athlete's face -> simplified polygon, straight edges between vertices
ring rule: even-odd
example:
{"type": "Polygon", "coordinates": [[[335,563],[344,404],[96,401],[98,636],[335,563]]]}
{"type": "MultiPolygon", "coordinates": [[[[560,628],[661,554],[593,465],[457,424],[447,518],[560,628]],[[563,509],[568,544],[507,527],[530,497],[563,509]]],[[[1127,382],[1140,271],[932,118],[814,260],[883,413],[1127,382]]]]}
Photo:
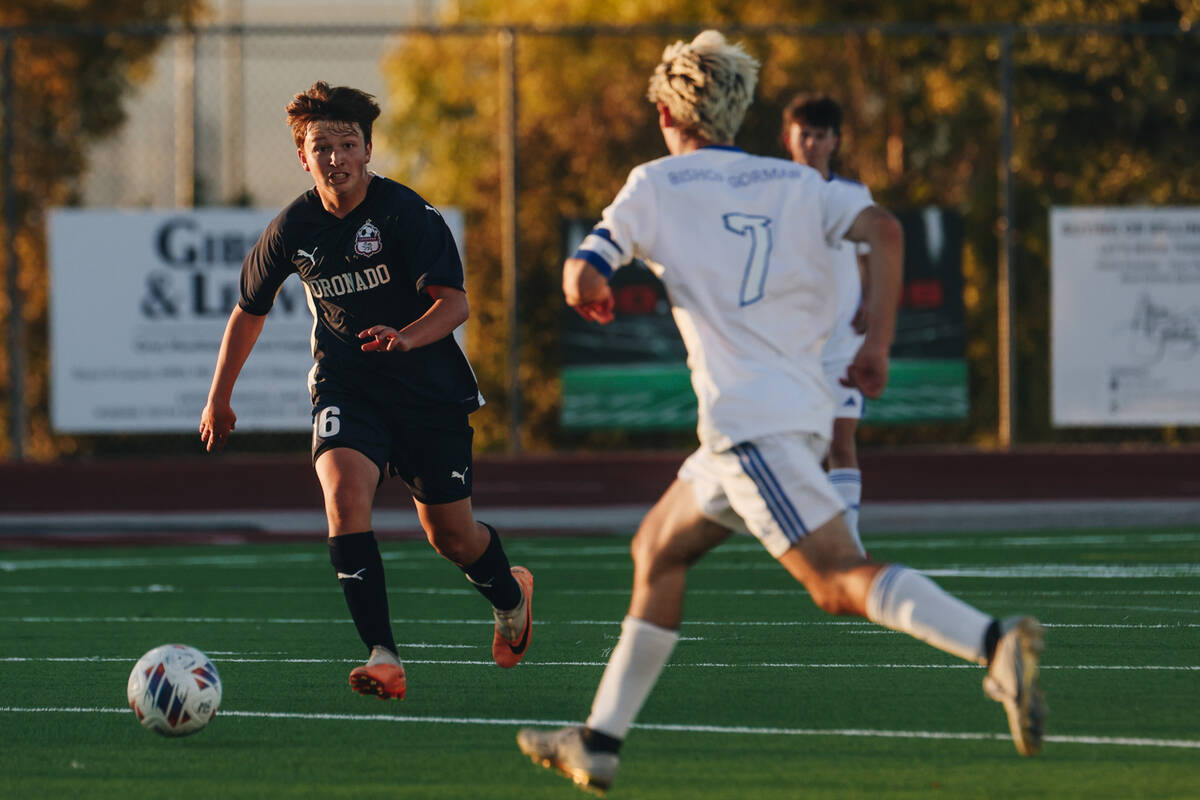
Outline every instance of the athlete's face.
{"type": "Polygon", "coordinates": [[[365,194],[369,176],[366,167],[370,159],[371,145],[364,144],[362,131],[358,124],[338,121],[316,121],[309,124],[303,145],[299,152],[299,158],[305,169],[312,174],[318,193],[324,198],[336,199],[338,203],[360,199],[365,194]]]}
{"type": "Polygon", "coordinates": [[[807,125],[803,123],[795,122],[790,125],[788,130],[787,145],[793,161],[801,163],[816,169],[828,177],[830,169],[830,160],[839,143],[839,138],[832,128],[807,125]]]}

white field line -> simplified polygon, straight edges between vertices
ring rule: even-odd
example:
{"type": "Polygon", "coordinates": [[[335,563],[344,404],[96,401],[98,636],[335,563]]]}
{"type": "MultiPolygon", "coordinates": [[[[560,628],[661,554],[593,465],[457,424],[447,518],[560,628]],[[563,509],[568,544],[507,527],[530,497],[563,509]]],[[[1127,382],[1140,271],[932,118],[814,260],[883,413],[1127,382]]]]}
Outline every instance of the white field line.
{"type": "MultiPolygon", "coordinates": [[[[923,573],[932,577],[1003,579],[1039,579],[1062,578],[1111,579],[1174,578],[1200,577],[1200,563],[1167,563],[1161,564],[1112,565],[1046,564],[1014,564],[990,566],[956,565],[919,569],[923,573]]],[[[85,569],[93,571],[108,568],[170,568],[200,566],[246,569],[277,567],[285,557],[267,557],[263,556],[236,560],[200,557],[155,560],[147,559],[70,559],[35,561],[0,561],[0,571],[9,573],[39,569],[85,569]]],[[[525,560],[525,565],[535,572],[542,569],[557,572],[631,571],[629,561],[605,562],[585,559],[572,562],[540,562],[525,560]]],[[[780,566],[769,558],[751,563],[719,563],[701,561],[694,569],[698,571],[725,572],[779,572],[780,566]]],[[[426,571],[435,567],[436,562],[403,561],[388,564],[387,571],[426,571]]],[[[305,557],[285,559],[290,562],[317,560],[305,557]]]]}
{"type": "MultiPolygon", "coordinates": [[[[237,554],[190,556],[116,557],[86,558],[80,557],[19,560],[0,560],[0,573],[46,569],[84,569],[89,570],[138,568],[208,566],[221,568],[252,569],[283,564],[327,563],[327,556],[319,553],[286,553],[282,554],[237,554]]],[[[1200,577],[1200,564],[1192,563],[1094,565],[1033,563],[986,566],[958,564],[920,570],[926,574],[936,577],[1017,578],[1177,578],[1200,577]]],[[[591,558],[539,563],[523,559],[531,569],[549,569],[557,571],[629,571],[631,567],[628,557],[623,557],[610,562],[591,558]]],[[[424,571],[442,562],[434,555],[390,552],[382,555],[390,571],[424,571]]],[[[695,569],[728,572],[778,571],[780,566],[772,560],[765,558],[753,562],[733,563],[700,562],[695,569]]],[[[564,548],[564,556],[575,552],[564,548]]]]}
{"type": "MultiPolygon", "coordinates": [[[[1050,536],[1032,536],[1025,534],[994,535],[982,534],[968,538],[936,537],[907,537],[899,535],[871,537],[869,531],[863,534],[868,545],[884,549],[914,548],[919,549],[965,548],[974,550],[983,547],[1007,548],[1070,545],[1092,546],[1097,545],[1125,545],[1168,544],[1200,542],[1200,531],[1135,534],[1122,533],[1070,534],[1050,536]]],[[[629,544],[583,546],[578,548],[521,543],[512,547],[524,556],[549,557],[586,555],[629,555],[629,544]]],[[[727,553],[763,552],[762,546],[753,541],[741,542],[734,541],[719,546],[716,552],[727,553]]]]}
{"type": "MultiPolygon", "coordinates": [[[[813,736],[1007,742],[1010,735],[999,733],[878,730],[870,729],[824,729],[637,723],[632,727],[644,730],[680,733],[708,733],[724,735],[813,736]]],[[[376,715],[226,710],[219,711],[220,718],[258,718],[315,721],[334,721],[439,724],[470,726],[535,726],[558,727],[579,723],[565,720],[417,716],[380,714],[376,715]]],[[[1048,735],[1044,741],[1053,743],[1140,747],[1200,749],[1200,740],[1066,735],[1048,735]]],[[[130,714],[128,708],[42,707],[0,707],[0,713],[41,713],[130,714]]]]}
{"type": "MultiPolygon", "coordinates": [[[[211,593],[248,594],[314,595],[341,594],[340,588],[331,581],[328,585],[287,587],[269,586],[207,586],[179,587],[167,584],[151,584],[143,586],[119,585],[50,585],[0,586],[0,594],[207,594],[211,593]]],[[[982,597],[1018,595],[1022,597],[1078,597],[1091,596],[1104,598],[1139,597],[1198,597],[1200,591],[1190,590],[1123,589],[1069,591],[1020,589],[1016,590],[955,590],[954,595],[982,597]]],[[[757,588],[753,589],[688,589],[687,596],[798,596],[806,591],[798,584],[786,589],[757,588]]],[[[388,588],[389,595],[475,596],[478,592],[468,588],[423,587],[402,586],[388,588]]],[[[560,593],[575,596],[629,596],[630,588],[624,587],[608,589],[540,589],[544,593],[560,593]]],[[[1130,606],[1122,605],[1113,608],[1128,610],[1130,606]]],[[[1055,606],[1084,608],[1086,606],[1055,606]]]]}
{"type": "MultiPolygon", "coordinates": [[[[941,664],[752,662],[746,663],[696,662],[692,663],[668,663],[666,668],[731,669],[743,668],[768,669],[905,670],[979,670],[980,666],[967,663],[941,664]]],[[[1149,671],[1200,672],[1200,666],[1178,665],[1043,665],[1041,670],[1086,671],[1149,671]]],[[[218,666],[235,663],[258,664],[335,664],[360,663],[361,659],[293,658],[271,658],[224,656],[213,660],[218,666]]],[[[121,657],[24,657],[0,657],[0,663],[135,663],[137,656],[121,657]]],[[[415,659],[403,658],[405,664],[456,666],[496,666],[491,659],[415,659]]],[[[526,661],[521,662],[531,667],[605,667],[606,661],[526,661]]]]}
{"type": "MultiPolygon", "coordinates": [[[[204,617],[138,617],[118,616],[96,617],[66,617],[12,616],[0,618],[0,623],[53,624],[230,624],[343,625],[350,624],[351,620],[347,619],[204,617]]],[[[684,627],[846,627],[875,628],[874,623],[866,621],[848,621],[832,620],[822,621],[800,620],[761,621],[685,620],[684,627]]],[[[1123,629],[1148,629],[1161,630],[1200,628],[1200,623],[1042,623],[1047,628],[1123,629]]],[[[392,618],[393,625],[431,624],[436,625],[494,625],[493,620],[484,618],[446,619],[392,618]]],[[[577,619],[560,621],[538,620],[535,624],[540,627],[561,625],[604,626],[618,627],[621,623],[618,619],[600,620],[577,619]]]]}

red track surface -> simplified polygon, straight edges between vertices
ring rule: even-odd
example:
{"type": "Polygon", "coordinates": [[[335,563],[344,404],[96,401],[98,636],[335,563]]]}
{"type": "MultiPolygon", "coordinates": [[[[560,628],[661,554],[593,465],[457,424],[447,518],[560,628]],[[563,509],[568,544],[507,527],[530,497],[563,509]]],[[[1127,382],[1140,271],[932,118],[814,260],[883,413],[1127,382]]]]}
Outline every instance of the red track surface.
{"type": "MultiPolygon", "coordinates": [[[[963,450],[879,451],[861,454],[867,502],[934,501],[1140,499],[1192,499],[1200,497],[1200,448],[1137,450],[1091,448],[984,453],[963,450]]],[[[307,458],[259,458],[229,455],[171,460],[89,460],[0,465],[0,512],[93,512],[321,509],[322,501],[315,475],[307,458]]],[[[613,454],[536,455],[517,458],[482,456],[475,461],[474,502],[481,507],[554,507],[650,504],[669,484],[686,453],[623,453],[613,454]]],[[[378,508],[411,507],[403,483],[388,479],[379,490],[378,508]]]]}

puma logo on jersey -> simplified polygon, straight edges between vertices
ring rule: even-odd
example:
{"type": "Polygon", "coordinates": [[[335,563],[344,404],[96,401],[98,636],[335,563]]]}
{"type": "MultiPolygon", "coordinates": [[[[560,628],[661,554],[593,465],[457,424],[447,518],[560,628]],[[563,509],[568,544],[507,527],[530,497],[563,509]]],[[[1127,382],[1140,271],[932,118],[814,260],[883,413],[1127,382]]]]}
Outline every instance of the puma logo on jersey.
{"type": "Polygon", "coordinates": [[[320,247],[318,245],[311,253],[301,249],[297,249],[297,255],[309,259],[313,266],[316,267],[317,263],[315,256],[320,247]]]}
{"type": "Polygon", "coordinates": [[[363,575],[367,568],[363,568],[352,574],[349,574],[341,572],[337,572],[337,577],[339,580],[352,579],[363,581],[364,579],[363,575]]]}
{"type": "Polygon", "coordinates": [[[465,486],[465,481],[466,473],[469,469],[469,467],[465,467],[463,473],[456,470],[452,470],[450,474],[450,478],[458,478],[465,486]]]}

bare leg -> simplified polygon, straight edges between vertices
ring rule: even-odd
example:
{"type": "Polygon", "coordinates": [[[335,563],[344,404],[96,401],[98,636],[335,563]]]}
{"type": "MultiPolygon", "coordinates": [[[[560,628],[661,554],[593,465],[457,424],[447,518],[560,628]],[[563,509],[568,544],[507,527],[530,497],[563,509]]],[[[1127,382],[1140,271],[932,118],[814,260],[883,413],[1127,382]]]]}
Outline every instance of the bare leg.
{"type": "Polygon", "coordinates": [[[862,616],[876,623],[908,634],[944,651],[977,663],[987,663],[987,635],[995,621],[989,616],[946,593],[926,576],[900,565],[873,562],[861,554],[842,517],[838,516],[813,532],[779,558],[780,563],[806,587],[817,606],[831,614],[862,616]]]}
{"type": "Polygon", "coordinates": [[[461,568],[465,568],[480,558],[487,548],[490,540],[490,532],[474,518],[470,497],[458,501],[442,504],[426,504],[414,500],[419,519],[430,543],[438,553],[461,568]]]}
{"type": "Polygon", "coordinates": [[[617,740],[624,737],[661,673],[678,638],[687,571],[700,557],[729,536],[730,531],[705,518],[697,508],[690,487],[677,479],[644,519],[633,541],[634,585],[629,612],[622,626],[622,635],[612,653],[596,694],[587,726],[617,740]]]}

